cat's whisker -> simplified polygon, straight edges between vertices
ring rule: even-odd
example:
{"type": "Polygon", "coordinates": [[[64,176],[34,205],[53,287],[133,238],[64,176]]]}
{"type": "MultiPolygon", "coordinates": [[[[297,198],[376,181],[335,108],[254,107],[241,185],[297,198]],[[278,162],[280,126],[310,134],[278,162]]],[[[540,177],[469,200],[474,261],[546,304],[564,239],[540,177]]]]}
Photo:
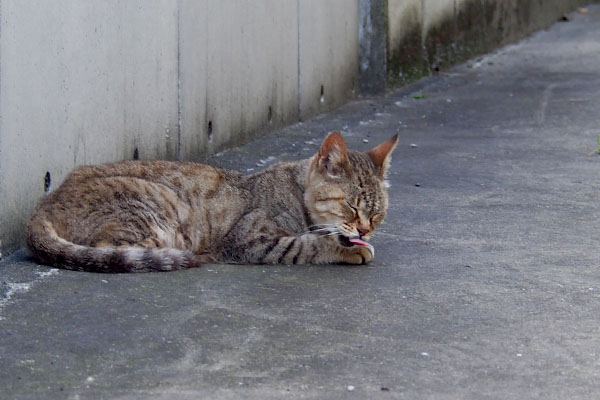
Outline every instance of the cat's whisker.
{"type": "Polygon", "coordinates": [[[336,229],[334,228],[322,228],[320,229],[316,229],[308,231],[309,232],[317,232],[328,231],[332,231],[336,229]]]}
{"type": "Polygon", "coordinates": [[[321,236],[325,236],[340,235],[341,233],[340,229],[336,227],[334,228],[324,228],[315,230],[311,230],[304,233],[306,233],[315,234],[321,236]]]}
{"type": "Polygon", "coordinates": [[[333,227],[335,228],[339,225],[337,224],[318,224],[307,227],[310,229],[315,228],[324,228],[333,227]]]}
{"type": "Polygon", "coordinates": [[[313,225],[312,228],[307,231],[306,231],[302,234],[307,234],[307,233],[320,235],[321,233],[325,232],[329,233],[334,232],[339,232],[339,228],[337,224],[322,224],[318,225],[313,225]],[[313,228],[319,228],[317,229],[311,229],[313,228]]]}
{"type": "Polygon", "coordinates": [[[342,233],[338,231],[339,232],[332,232],[328,234],[324,235],[325,236],[341,235],[342,235],[342,233]]]}

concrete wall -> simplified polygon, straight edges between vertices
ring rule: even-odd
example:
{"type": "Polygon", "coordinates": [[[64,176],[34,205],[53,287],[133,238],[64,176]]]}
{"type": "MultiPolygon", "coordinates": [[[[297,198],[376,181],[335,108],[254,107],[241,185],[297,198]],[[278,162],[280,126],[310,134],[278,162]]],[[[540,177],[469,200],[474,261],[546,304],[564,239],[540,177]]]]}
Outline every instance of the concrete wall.
{"type": "Polygon", "coordinates": [[[392,85],[411,81],[447,65],[550,24],[562,13],[584,2],[573,0],[142,0],[51,0],[0,0],[0,250],[5,252],[22,244],[24,224],[50,181],[55,188],[75,166],[136,158],[198,160],[205,154],[337,107],[355,96],[359,87],[371,93],[384,91],[387,83],[392,85]]]}
{"type": "Polygon", "coordinates": [[[215,151],[227,144],[246,139],[253,134],[297,120],[298,116],[298,7],[297,2],[272,0],[250,1],[210,1],[182,0],[180,7],[179,37],[180,55],[181,111],[181,159],[195,159],[202,154],[215,151]]]}
{"type": "Polygon", "coordinates": [[[341,104],[354,95],[358,84],[358,5],[357,1],[341,0],[300,0],[299,17],[299,35],[300,39],[299,58],[299,99],[300,117],[304,119],[316,114],[330,109],[332,105],[337,105],[341,104]],[[343,12],[344,18],[336,18],[335,14],[343,12]]]}

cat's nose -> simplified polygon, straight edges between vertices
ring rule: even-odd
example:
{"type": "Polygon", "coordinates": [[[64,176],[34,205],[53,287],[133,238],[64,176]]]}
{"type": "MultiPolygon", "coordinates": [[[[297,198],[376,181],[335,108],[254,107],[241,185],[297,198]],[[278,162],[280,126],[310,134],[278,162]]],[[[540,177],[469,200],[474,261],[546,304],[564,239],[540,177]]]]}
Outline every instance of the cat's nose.
{"type": "Polygon", "coordinates": [[[358,232],[361,237],[367,235],[370,231],[367,229],[361,228],[357,228],[358,232]]]}

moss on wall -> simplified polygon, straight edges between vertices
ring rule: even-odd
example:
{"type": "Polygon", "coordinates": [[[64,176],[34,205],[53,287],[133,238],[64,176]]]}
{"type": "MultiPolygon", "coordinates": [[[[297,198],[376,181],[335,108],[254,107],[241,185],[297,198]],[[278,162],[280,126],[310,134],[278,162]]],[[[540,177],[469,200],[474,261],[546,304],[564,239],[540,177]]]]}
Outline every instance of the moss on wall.
{"type": "MultiPolygon", "coordinates": [[[[430,68],[423,47],[422,26],[418,11],[414,9],[409,9],[403,14],[402,19],[399,23],[404,29],[401,41],[393,47],[389,41],[390,33],[388,37],[387,67],[388,71],[388,87],[400,86],[417,80],[430,74],[430,68]]],[[[388,32],[390,28],[391,21],[388,21],[388,32]]]]}
{"type": "Polygon", "coordinates": [[[436,71],[442,70],[508,43],[516,41],[537,30],[545,28],[555,22],[561,15],[589,2],[585,0],[469,0],[455,3],[454,11],[425,31],[423,27],[423,16],[410,9],[402,15],[400,21],[389,21],[388,30],[400,27],[403,31],[401,40],[393,44],[388,41],[387,63],[388,79],[388,88],[392,88],[413,82],[436,71]]]}

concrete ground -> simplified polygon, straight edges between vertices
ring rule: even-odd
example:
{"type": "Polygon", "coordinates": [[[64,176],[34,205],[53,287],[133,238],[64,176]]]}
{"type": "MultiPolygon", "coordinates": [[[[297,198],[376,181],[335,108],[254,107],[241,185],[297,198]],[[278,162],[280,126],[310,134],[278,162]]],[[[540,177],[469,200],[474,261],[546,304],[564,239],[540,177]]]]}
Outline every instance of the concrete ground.
{"type": "Polygon", "coordinates": [[[598,240],[600,227],[600,156],[594,153],[600,131],[600,6],[590,6],[586,14],[580,13],[520,43],[383,97],[356,101],[340,109],[211,158],[211,162],[247,172],[277,161],[310,156],[328,130],[343,130],[352,148],[366,149],[399,131],[400,140],[391,169],[391,204],[387,220],[373,240],[378,255],[369,266],[244,266],[208,265],[199,269],[168,273],[115,275],[69,272],[35,265],[21,251],[0,262],[0,399],[587,399],[600,397],[600,261],[598,240]]]}

